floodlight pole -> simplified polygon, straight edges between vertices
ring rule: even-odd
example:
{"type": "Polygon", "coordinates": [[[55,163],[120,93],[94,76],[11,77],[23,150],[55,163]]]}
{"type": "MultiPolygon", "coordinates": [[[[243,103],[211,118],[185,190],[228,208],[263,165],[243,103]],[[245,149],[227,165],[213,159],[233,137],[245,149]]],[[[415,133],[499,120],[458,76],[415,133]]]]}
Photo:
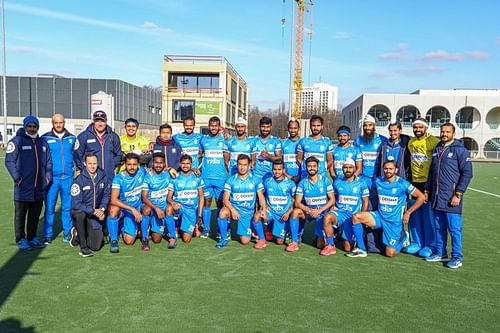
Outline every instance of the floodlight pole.
{"type": "Polygon", "coordinates": [[[3,142],[6,147],[8,142],[7,131],[7,112],[6,89],[6,58],[5,35],[5,27],[4,4],[4,0],[1,0],[1,10],[2,32],[2,68],[3,72],[2,77],[2,90],[3,112],[3,121],[4,125],[3,142]]]}

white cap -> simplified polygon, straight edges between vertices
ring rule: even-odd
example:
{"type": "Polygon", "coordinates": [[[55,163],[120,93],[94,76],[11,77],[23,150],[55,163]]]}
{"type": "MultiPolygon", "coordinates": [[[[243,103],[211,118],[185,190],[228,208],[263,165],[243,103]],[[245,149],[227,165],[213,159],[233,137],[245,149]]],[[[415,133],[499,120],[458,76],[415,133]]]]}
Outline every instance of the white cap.
{"type": "Polygon", "coordinates": [[[418,119],[414,121],[412,125],[413,126],[418,125],[416,124],[420,124],[426,127],[427,129],[429,125],[428,125],[427,121],[420,119],[418,119]]]}
{"type": "Polygon", "coordinates": [[[343,165],[351,165],[355,167],[355,161],[353,159],[349,158],[348,158],[344,161],[343,165]]]}
{"type": "Polygon", "coordinates": [[[364,123],[370,122],[375,124],[376,123],[376,119],[374,117],[369,114],[368,114],[364,117],[363,122],[364,123]]]}
{"type": "Polygon", "coordinates": [[[235,125],[244,125],[246,126],[247,124],[247,120],[242,117],[238,117],[235,122],[235,125]]]}

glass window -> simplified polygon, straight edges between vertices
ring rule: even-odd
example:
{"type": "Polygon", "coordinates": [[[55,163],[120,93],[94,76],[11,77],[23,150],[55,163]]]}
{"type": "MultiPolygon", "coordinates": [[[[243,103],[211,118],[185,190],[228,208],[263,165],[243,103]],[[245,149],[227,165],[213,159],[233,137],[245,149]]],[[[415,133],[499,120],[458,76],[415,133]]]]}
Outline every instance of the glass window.
{"type": "Polygon", "coordinates": [[[173,114],[172,121],[176,122],[180,122],[186,117],[190,116],[194,117],[195,104],[195,100],[174,100],[173,103],[173,114]]]}
{"type": "Polygon", "coordinates": [[[236,103],[237,95],[237,85],[235,81],[233,80],[231,80],[231,102],[236,103]]]}
{"type": "Polygon", "coordinates": [[[211,77],[209,76],[199,76],[198,79],[198,88],[206,90],[211,89],[211,77]]]}

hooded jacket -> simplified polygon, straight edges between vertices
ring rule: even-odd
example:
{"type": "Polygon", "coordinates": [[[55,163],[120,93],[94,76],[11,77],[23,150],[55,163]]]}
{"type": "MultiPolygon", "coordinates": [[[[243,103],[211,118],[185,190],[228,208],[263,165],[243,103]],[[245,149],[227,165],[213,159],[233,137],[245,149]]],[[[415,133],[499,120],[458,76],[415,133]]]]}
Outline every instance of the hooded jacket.
{"type": "Polygon", "coordinates": [[[91,215],[95,209],[102,209],[107,210],[108,204],[110,200],[111,192],[111,182],[99,167],[93,181],[86,169],[83,169],[79,176],[74,179],[71,189],[71,204],[72,210],[81,211],[91,215]]]}
{"type": "MultiPolygon", "coordinates": [[[[398,171],[397,175],[406,180],[411,182],[411,155],[408,148],[408,144],[410,139],[409,135],[401,134],[399,142],[399,146],[400,148],[398,154],[397,165],[398,171]]],[[[386,153],[388,149],[393,148],[393,145],[389,138],[388,140],[382,142],[377,159],[376,165],[376,169],[375,173],[377,176],[384,177],[383,165],[387,159],[386,153]]]]}
{"type": "Polygon", "coordinates": [[[76,137],[65,129],[62,139],[60,138],[52,131],[45,133],[42,137],[48,145],[52,156],[57,157],[52,160],[53,164],[53,168],[52,170],[54,178],[66,179],[74,176],[74,172],[73,149],[76,141],[76,137]]]}
{"type": "Polygon", "coordinates": [[[170,167],[178,171],[180,164],[180,159],[182,155],[182,149],[173,139],[169,141],[162,141],[159,136],[158,136],[154,145],[153,149],[153,153],[162,153],[165,155],[166,163],[167,168],[170,167]]]}

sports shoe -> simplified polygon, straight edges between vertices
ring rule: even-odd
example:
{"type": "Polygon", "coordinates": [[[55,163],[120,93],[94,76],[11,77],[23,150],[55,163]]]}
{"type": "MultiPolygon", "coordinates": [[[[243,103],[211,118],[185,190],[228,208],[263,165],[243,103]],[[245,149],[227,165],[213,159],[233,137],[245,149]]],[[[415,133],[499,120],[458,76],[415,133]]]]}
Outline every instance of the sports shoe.
{"type": "Polygon", "coordinates": [[[420,246],[416,243],[410,243],[409,245],[405,246],[402,248],[402,252],[410,254],[416,254],[421,250],[420,246]]]}
{"type": "Polygon", "coordinates": [[[328,245],[324,247],[323,250],[320,251],[320,255],[324,256],[335,255],[336,253],[336,249],[335,245],[328,245]]]}
{"type": "Polygon", "coordinates": [[[70,243],[71,237],[71,231],[70,233],[64,234],[63,237],[63,243],[70,243]]]}
{"type": "Polygon", "coordinates": [[[227,247],[229,245],[229,241],[226,239],[221,239],[218,243],[217,241],[216,248],[218,248],[219,249],[227,247]]]}
{"type": "Polygon", "coordinates": [[[225,240],[228,241],[232,240],[231,239],[231,232],[229,229],[228,232],[227,232],[225,240]]]}
{"type": "Polygon", "coordinates": [[[460,267],[462,267],[462,261],[460,259],[456,258],[452,258],[446,265],[448,268],[452,269],[456,269],[460,267]]]}
{"type": "Polygon", "coordinates": [[[45,247],[45,245],[38,237],[34,237],[29,243],[30,243],[31,247],[38,249],[40,249],[45,247]]]}
{"type": "Polygon", "coordinates": [[[168,243],[167,248],[170,249],[175,249],[177,244],[175,240],[171,242],[170,240],[168,243]]]}
{"type": "Polygon", "coordinates": [[[418,256],[424,258],[426,258],[432,255],[432,249],[428,247],[424,247],[418,252],[418,256]]]}
{"type": "Polygon", "coordinates": [[[263,249],[268,246],[267,245],[267,244],[265,240],[260,240],[256,242],[254,246],[255,249],[263,249]]]}
{"type": "Polygon", "coordinates": [[[94,255],[94,253],[88,248],[84,248],[80,250],[79,255],[83,257],[90,257],[94,255]]]}
{"type": "Polygon", "coordinates": [[[143,240],[142,243],[141,247],[142,251],[146,252],[150,251],[149,241],[147,240],[143,240]]]}
{"type": "Polygon", "coordinates": [[[294,252],[299,250],[299,248],[298,243],[294,242],[291,242],[285,249],[286,252],[294,252]]]}
{"type": "Polygon", "coordinates": [[[430,262],[441,262],[447,260],[447,258],[446,256],[442,256],[437,254],[433,254],[426,258],[425,257],[425,261],[430,262]]]}
{"type": "Polygon", "coordinates": [[[78,238],[77,231],[75,227],[72,227],[70,231],[70,238],[69,245],[72,247],[74,247],[78,245],[78,238]]]}
{"type": "Polygon", "coordinates": [[[201,233],[200,238],[205,239],[209,237],[210,232],[209,230],[205,230],[201,233]]]}
{"type": "Polygon", "coordinates": [[[44,245],[50,245],[52,243],[52,239],[50,237],[47,237],[43,238],[43,241],[44,245]]]}
{"type": "Polygon", "coordinates": [[[271,230],[266,230],[265,233],[265,240],[268,241],[272,241],[273,239],[273,235],[271,230]]]}
{"type": "Polygon", "coordinates": [[[410,245],[410,237],[408,232],[406,231],[404,231],[404,238],[403,245],[401,246],[406,247],[410,245]]]}
{"type": "Polygon", "coordinates": [[[33,249],[33,248],[29,242],[24,238],[17,242],[17,246],[19,250],[25,251],[29,251],[33,249]]]}
{"type": "Polygon", "coordinates": [[[118,241],[116,240],[110,242],[110,252],[113,253],[119,253],[119,250],[118,241]]]}
{"type": "Polygon", "coordinates": [[[357,248],[348,253],[346,253],[346,256],[352,258],[363,257],[367,257],[367,252],[361,249],[357,248]]]}

